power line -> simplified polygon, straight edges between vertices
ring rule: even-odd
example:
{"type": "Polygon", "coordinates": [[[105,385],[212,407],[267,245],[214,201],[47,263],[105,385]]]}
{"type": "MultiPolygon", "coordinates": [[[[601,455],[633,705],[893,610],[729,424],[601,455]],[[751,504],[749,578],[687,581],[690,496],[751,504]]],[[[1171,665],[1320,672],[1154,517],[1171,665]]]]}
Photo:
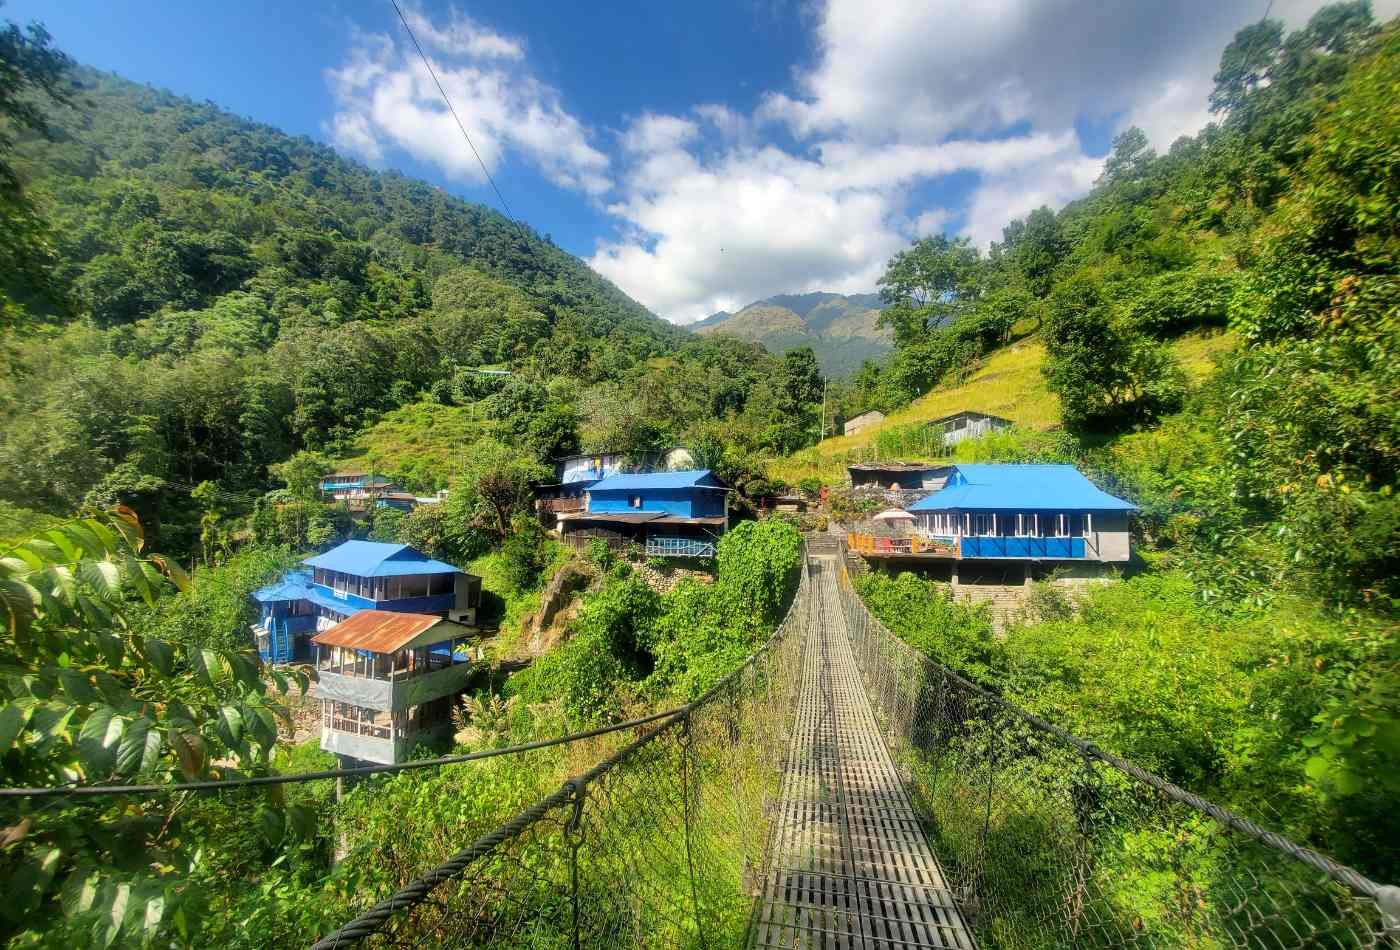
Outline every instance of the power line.
{"type": "Polygon", "coordinates": [[[53,798],[114,796],[118,795],[221,791],[230,788],[285,784],[431,768],[532,751],[591,738],[647,724],[686,712],[690,707],[684,705],[639,718],[582,732],[496,749],[389,765],[365,766],[286,775],[254,776],[232,779],[173,784],[35,787],[25,788],[0,788],[0,798],[53,798]]]}
{"type": "Polygon", "coordinates": [[[390,0],[413,44],[439,91],[458,127],[496,195],[507,217],[514,223],[515,219],[507,203],[476,148],[449,97],[433,69],[429,60],[396,0],[390,0]]]}

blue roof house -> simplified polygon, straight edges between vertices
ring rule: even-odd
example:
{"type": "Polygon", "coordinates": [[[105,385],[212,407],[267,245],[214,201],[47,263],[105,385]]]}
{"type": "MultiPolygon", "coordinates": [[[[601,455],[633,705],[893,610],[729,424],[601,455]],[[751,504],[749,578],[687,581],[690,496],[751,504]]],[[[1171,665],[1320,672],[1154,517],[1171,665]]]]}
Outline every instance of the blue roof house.
{"type": "Polygon", "coordinates": [[[399,491],[398,486],[383,476],[374,473],[356,472],[344,472],[324,476],[320,482],[321,491],[336,501],[345,503],[352,511],[361,512],[376,506],[377,501],[399,491]]]}
{"type": "Polygon", "coordinates": [[[406,545],[353,540],[305,560],[303,568],[289,572],[278,582],[255,591],[252,597],[261,607],[261,619],[253,628],[260,655],[268,662],[278,663],[307,658],[309,635],[324,631],[366,610],[432,615],[470,626],[475,624],[480,598],[481,579],[443,561],[435,560],[406,545]]]}
{"type": "Polygon", "coordinates": [[[730,489],[709,470],[609,475],[593,484],[586,493],[584,510],[559,514],[560,531],[565,541],[579,547],[598,537],[617,547],[638,544],[648,556],[713,557],[717,539],[727,530],[730,489]]]}
{"type": "Polygon", "coordinates": [[[943,488],[910,505],[907,510],[916,517],[916,534],[932,544],[905,553],[961,559],[1122,562],[1130,560],[1129,514],[1138,509],[1131,503],[1102,491],[1071,465],[1058,464],[954,464],[943,488]]]}

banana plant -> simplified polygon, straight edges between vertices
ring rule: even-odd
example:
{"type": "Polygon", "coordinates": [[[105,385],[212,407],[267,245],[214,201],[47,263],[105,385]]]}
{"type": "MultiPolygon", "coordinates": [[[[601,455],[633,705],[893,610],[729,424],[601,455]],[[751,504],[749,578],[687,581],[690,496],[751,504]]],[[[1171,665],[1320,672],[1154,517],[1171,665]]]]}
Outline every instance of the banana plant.
{"type": "MultiPolygon", "coordinates": [[[[176,562],[145,550],[145,538],[135,513],[121,506],[106,515],[75,519],[0,552],[0,764],[0,785],[14,787],[155,784],[268,772],[282,712],[272,689],[286,693],[293,677],[305,691],[306,676],[261,669],[255,654],[173,645],[133,628],[130,605],[154,600],[190,583],[176,562]]],[[[96,945],[191,942],[196,936],[190,882],[201,851],[180,829],[188,793],[75,799],[6,798],[0,801],[0,886],[8,899],[0,903],[0,936],[22,945],[66,933],[70,940],[96,945]]],[[[253,825],[285,834],[287,828],[306,825],[308,816],[288,815],[279,791],[260,793],[253,825]]]]}

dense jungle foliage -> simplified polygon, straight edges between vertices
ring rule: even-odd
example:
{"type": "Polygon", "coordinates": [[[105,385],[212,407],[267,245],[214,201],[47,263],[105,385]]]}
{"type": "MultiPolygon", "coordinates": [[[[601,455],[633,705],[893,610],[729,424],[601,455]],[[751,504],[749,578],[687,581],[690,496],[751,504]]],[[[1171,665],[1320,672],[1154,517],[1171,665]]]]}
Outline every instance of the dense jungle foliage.
{"type": "MultiPolygon", "coordinates": [[[[810,349],[779,358],[736,340],[701,340],[660,320],[527,226],[394,173],[369,171],[321,145],[237,118],[219,109],[73,65],[46,43],[30,42],[9,55],[17,64],[24,50],[38,77],[4,127],[4,204],[28,250],[0,274],[4,324],[0,345],[0,512],[17,533],[49,516],[121,502],[137,511],[162,549],[181,556],[196,553],[212,525],[242,538],[258,505],[282,505],[273,468],[303,449],[332,462],[376,469],[423,493],[450,486],[472,445],[524,447],[521,456],[537,463],[581,448],[643,453],[686,441],[735,483],[762,490],[760,454],[786,451],[813,440],[821,385],[810,349]]],[[[319,543],[349,527],[322,514],[312,537],[277,538],[288,531],[253,518],[258,539],[319,543]]]]}
{"type": "Polygon", "coordinates": [[[1400,24],[1376,25],[1363,2],[1326,7],[1289,36],[1271,19],[1243,30],[1223,54],[1212,101],[1218,120],[1158,157],[1135,129],[1120,135],[1095,190],[1056,214],[1044,209],[1011,224],[986,258],[957,241],[923,240],[895,260],[883,281],[901,346],[888,367],[870,367],[842,397],[892,406],[941,381],[992,345],[1003,295],[1018,295],[1017,317],[1033,317],[1046,348],[1045,377],[1060,401],[1063,429],[1038,433],[1016,429],[959,445],[955,457],[970,461],[1056,461],[1076,463],[1106,488],[1137,503],[1134,561],[1124,584],[1091,591],[1078,611],[1054,586],[1045,586],[1001,639],[986,616],[951,603],[931,583],[912,576],[865,580],[867,602],[894,630],[938,658],[1093,740],[1385,880],[1400,878],[1400,827],[1393,804],[1400,789],[1400,652],[1395,621],[1400,599],[1400,162],[1400,24]],[[1203,384],[1189,388],[1162,341],[1215,326],[1240,340],[1203,384]]]}

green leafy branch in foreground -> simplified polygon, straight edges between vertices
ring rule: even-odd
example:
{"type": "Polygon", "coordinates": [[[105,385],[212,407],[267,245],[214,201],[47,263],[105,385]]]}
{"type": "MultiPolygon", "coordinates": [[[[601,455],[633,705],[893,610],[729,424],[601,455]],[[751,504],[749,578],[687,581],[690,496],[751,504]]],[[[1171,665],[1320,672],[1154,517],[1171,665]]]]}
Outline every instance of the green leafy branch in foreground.
{"type": "MultiPolygon", "coordinates": [[[[268,771],[282,709],[275,702],[254,654],[195,647],[180,648],[129,627],[124,610],[136,597],[150,605],[170,587],[189,584],[183,570],[160,555],[144,553],[141,527],[132,511],[119,507],[111,515],[70,521],[10,549],[0,557],[0,606],[5,624],[0,663],[0,754],[5,786],[82,785],[131,782],[161,783],[268,771]]],[[[43,936],[99,945],[152,939],[169,925],[188,939],[191,921],[185,910],[189,879],[203,853],[182,816],[191,799],[178,795],[78,800],[7,800],[0,808],[0,880],[9,899],[0,908],[0,933],[22,946],[43,936]]],[[[311,816],[286,808],[279,790],[261,795],[256,823],[270,840],[310,825],[311,816]]],[[[310,685],[305,673],[268,672],[273,684],[285,695],[293,679],[303,692],[310,685]]]]}

